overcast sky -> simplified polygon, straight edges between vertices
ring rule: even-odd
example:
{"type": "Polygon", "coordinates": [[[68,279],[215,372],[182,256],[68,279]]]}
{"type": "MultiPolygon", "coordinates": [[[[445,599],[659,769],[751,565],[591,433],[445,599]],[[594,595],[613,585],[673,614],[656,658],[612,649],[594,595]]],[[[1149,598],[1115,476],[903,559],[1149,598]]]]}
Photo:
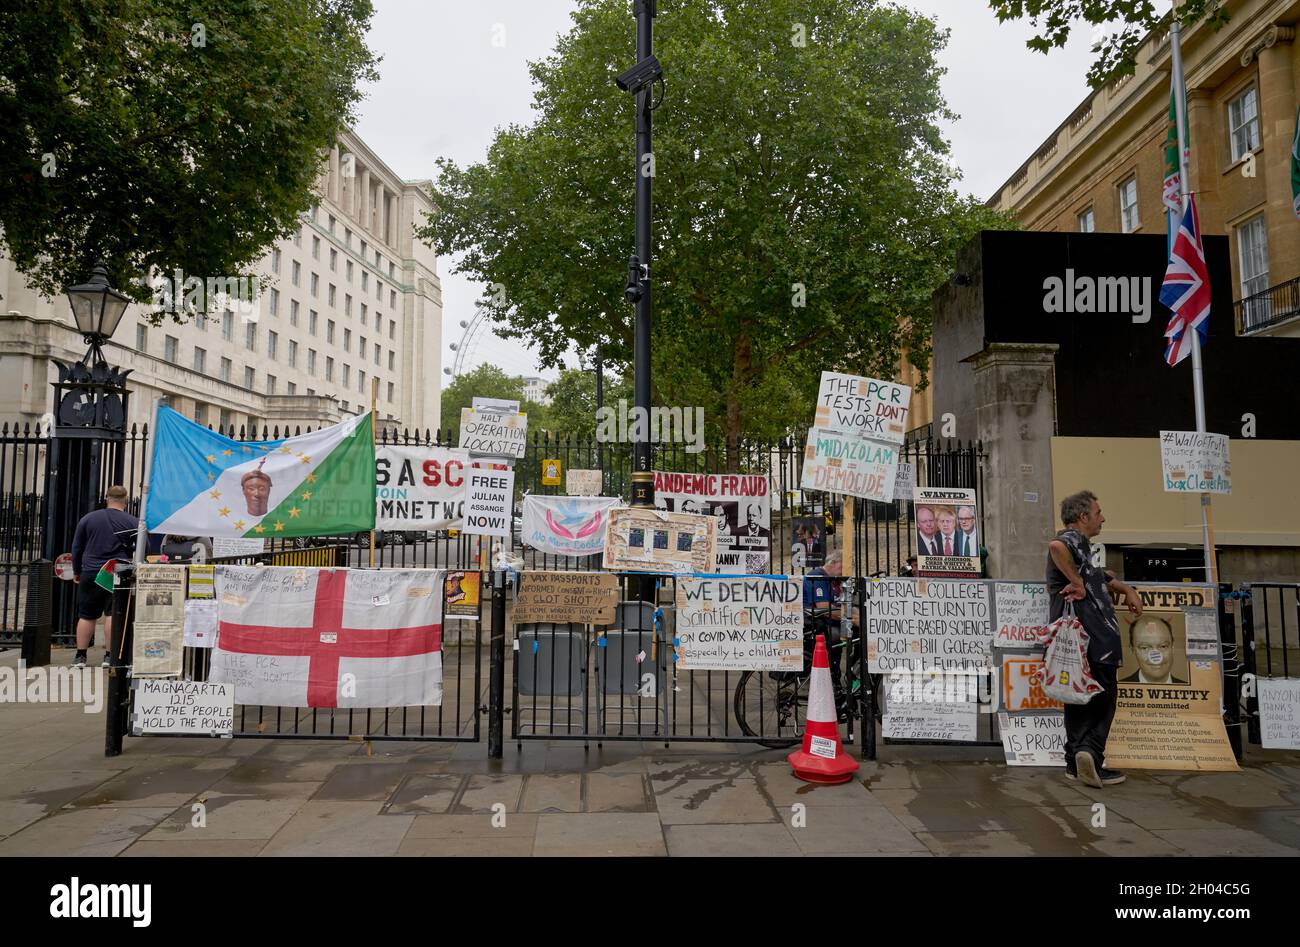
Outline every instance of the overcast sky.
{"type": "MultiPolygon", "coordinates": [[[[572,0],[377,0],[369,45],[382,58],[379,81],[368,86],[356,131],[402,178],[434,178],[436,157],[447,156],[462,164],[482,160],[497,127],[530,121],[532,91],[526,64],[551,53],[556,36],[569,28],[572,0]]],[[[949,105],[961,118],[944,126],[955,164],[964,172],[959,188],[987,199],[1088,93],[1084,75],[1091,58],[1086,32],[1048,58],[1023,45],[1032,32],[1022,24],[999,24],[983,0],[904,0],[901,4],[934,18],[952,34],[940,61],[948,69],[942,85],[949,105]]],[[[443,364],[449,364],[448,344],[460,337],[459,321],[471,318],[483,287],[451,272],[453,260],[440,259],[444,307],[443,364]]],[[[555,376],[554,370],[539,373],[533,353],[519,342],[500,340],[486,331],[479,334],[468,368],[489,361],[512,374],[555,376]]]]}

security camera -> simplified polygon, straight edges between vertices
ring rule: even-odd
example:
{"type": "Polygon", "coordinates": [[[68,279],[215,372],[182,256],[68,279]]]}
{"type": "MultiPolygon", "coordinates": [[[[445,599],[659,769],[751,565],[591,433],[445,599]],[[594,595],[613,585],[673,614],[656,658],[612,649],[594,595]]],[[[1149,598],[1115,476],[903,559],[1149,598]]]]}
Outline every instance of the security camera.
{"type": "Polygon", "coordinates": [[[616,84],[621,90],[634,94],[638,93],[651,84],[663,77],[663,70],[657,57],[652,54],[616,77],[616,84]]]}

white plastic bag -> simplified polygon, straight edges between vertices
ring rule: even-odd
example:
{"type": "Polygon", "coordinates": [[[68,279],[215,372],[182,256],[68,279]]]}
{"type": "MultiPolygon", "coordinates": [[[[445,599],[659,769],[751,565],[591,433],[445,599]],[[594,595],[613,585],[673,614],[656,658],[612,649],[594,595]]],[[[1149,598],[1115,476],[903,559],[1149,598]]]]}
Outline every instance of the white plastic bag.
{"type": "Polygon", "coordinates": [[[1043,631],[1039,640],[1047,644],[1043,667],[1038,676],[1038,682],[1046,696],[1065,704],[1084,705],[1103,689],[1091,675],[1087,657],[1088,634],[1075,614],[1072,603],[1068,603],[1064,614],[1043,631]]]}

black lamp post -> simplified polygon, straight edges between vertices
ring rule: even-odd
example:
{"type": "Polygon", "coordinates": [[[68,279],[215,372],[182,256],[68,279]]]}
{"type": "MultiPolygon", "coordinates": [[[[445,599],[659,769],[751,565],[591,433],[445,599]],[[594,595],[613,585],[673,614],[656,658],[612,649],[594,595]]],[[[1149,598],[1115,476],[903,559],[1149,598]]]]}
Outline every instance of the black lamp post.
{"type": "Polygon", "coordinates": [[[97,261],[93,269],[91,279],[86,283],[71,287],[66,291],[77,327],[90,347],[88,354],[92,364],[104,363],[101,346],[114,334],[130,302],[129,297],[113,288],[108,282],[106,264],[97,261]]]}

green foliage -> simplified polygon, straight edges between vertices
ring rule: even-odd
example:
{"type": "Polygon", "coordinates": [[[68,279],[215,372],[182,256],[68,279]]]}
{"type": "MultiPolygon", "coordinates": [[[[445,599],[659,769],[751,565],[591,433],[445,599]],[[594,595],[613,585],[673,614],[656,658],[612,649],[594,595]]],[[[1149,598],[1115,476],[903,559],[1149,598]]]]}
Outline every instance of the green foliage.
{"type": "Polygon", "coordinates": [[[484,364],[470,372],[459,375],[442,389],[440,407],[442,433],[454,444],[458,442],[461,410],[471,406],[475,397],[520,401],[521,410],[528,415],[528,429],[530,433],[534,431],[555,431],[548,407],[523,398],[524,378],[510,376],[494,365],[484,364]]]}
{"type": "MultiPolygon", "coordinates": [[[[1093,52],[1098,55],[1088,73],[1089,84],[1095,89],[1112,80],[1134,72],[1137,54],[1147,33],[1169,22],[1172,8],[1168,0],[1015,0],[990,0],[990,5],[1000,21],[1027,19],[1038,34],[1026,43],[1029,47],[1045,54],[1064,46],[1081,20],[1094,30],[1093,52]],[[1097,27],[1105,27],[1098,36],[1097,27]]],[[[1177,16],[1184,29],[1204,19],[1211,28],[1218,29],[1228,22],[1230,15],[1225,0],[1181,0],[1177,4],[1177,16]]]]}
{"type": "Polygon", "coordinates": [[[143,301],[151,296],[141,282],[154,267],[169,275],[176,269],[200,278],[241,276],[272,242],[293,231],[299,215],[310,207],[323,156],[361,97],[359,82],[376,78],[374,59],[362,40],[373,12],[368,0],[51,0],[27,0],[0,8],[0,222],[5,250],[38,290],[49,297],[87,279],[96,258],[106,260],[113,285],[143,301]]]}
{"type": "MultiPolygon", "coordinates": [[[[585,438],[593,438],[596,427],[596,385],[594,372],[576,369],[564,369],[557,380],[547,387],[546,394],[551,400],[549,407],[550,422],[559,434],[585,438]]],[[[633,392],[630,374],[616,376],[606,368],[603,385],[603,404],[617,410],[619,398],[633,404],[633,392]]]]}
{"type": "MultiPolygon", "coordinates": [[[[655,220],[653,375],[656,404],[704,407],[709,434],[774,436],[809,422],[820,370],[834,368],[892,377],[903,353],[922,368],[928,364],[931,291],[949,272],[957,247],[979,228],[1010,225],[977,202],[958,197],[937,121],[949,114],[940,95],[937,55],[947,38],[934,22],[896,7],[831,0],[662,0],[656,22],[656,53],[666,68],[666,95],[654,114],[655,220]]],[[[634,99],[616,89],[612,78],[634,61],[633,27],[625,0],[580,0],[570,32],[560,38],[554,56],[530,66],[535,86],[535,122],[499,130],[484,162],[463,167],[442,159],[436,197],[440,213],[423,232],[443,255],[463,254],[457,271],[505,288],[505,300],[485,299],[499,335],[528,339],[550,366],[572,345],[587,351],[600,341],[610,361],[631,363],[633,310],[621,296],[633,241],[634,99]]]]}

